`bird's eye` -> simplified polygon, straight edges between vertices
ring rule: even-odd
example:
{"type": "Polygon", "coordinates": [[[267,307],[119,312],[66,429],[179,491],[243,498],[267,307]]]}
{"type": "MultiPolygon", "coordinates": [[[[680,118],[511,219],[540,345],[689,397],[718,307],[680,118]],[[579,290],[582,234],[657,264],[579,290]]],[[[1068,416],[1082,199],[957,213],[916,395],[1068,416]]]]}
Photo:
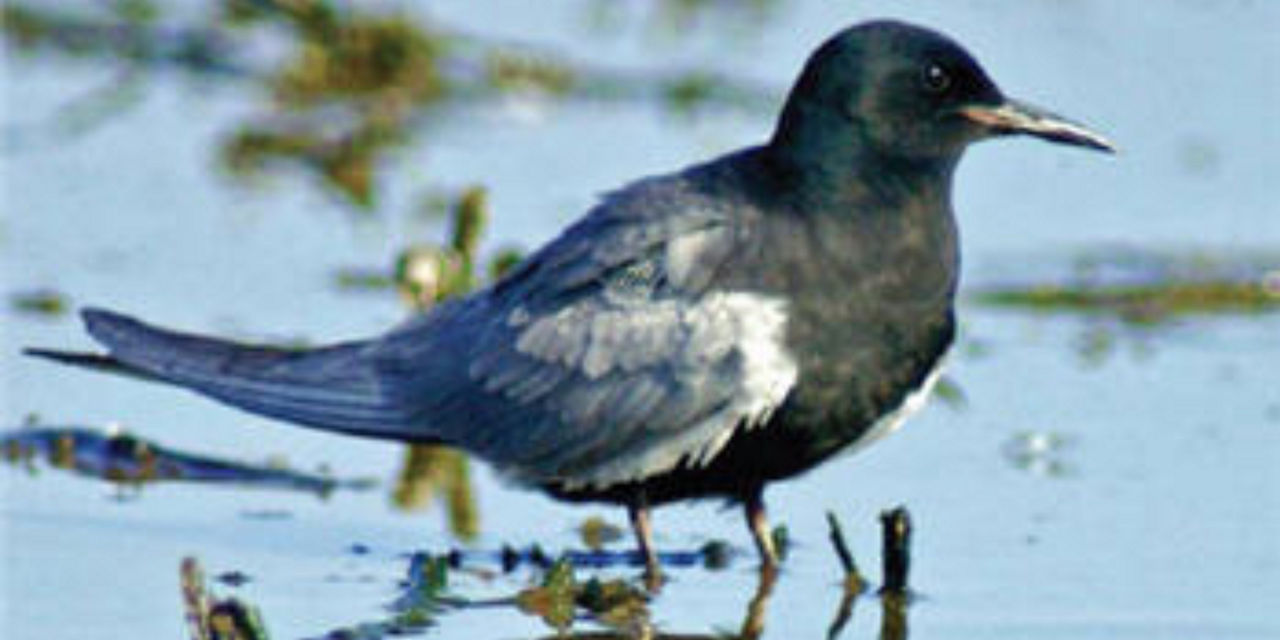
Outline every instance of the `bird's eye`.
{"type": "Polygon", "coordinates": [[[942,93],[948,90],[952,84],[952,78],[949,72],[940,65],[936,64],[930,64],[923,70],[922,79],[922,83],[925,89],[932,93],[942,93]]]}

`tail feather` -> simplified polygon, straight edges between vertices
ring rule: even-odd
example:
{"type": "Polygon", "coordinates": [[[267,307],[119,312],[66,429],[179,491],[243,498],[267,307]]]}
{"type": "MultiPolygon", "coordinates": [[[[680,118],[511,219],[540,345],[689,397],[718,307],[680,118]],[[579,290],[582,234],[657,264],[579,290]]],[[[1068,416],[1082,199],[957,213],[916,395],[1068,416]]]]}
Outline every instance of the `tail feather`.
{"type": "Polygon", "coordinates": [[[56,362],[105,372],[116,375],[131,377],[148,381],[163,382],[160,378],[137,369],[129,367],[111,356],[97,353],[74,352],[36,348],[25,348],[22,353],[26,355],[41,358],[56,362]]]}
{"type": "Polygon", "coordinates": [[[347,342],[315,349],[300,350],[250,345],[161,329],[120,314],[100,309],[86,309],[82,314],[90,335],[109,350],[106,355],[36,350],[27,350],[32,355],[79,366],[178,385],[234,406],[263,415],[318,428],[373,437],[412,439],[406,432],[405,412],[384,393],[375,362],[367,356],[367,342],[347,342]]]}

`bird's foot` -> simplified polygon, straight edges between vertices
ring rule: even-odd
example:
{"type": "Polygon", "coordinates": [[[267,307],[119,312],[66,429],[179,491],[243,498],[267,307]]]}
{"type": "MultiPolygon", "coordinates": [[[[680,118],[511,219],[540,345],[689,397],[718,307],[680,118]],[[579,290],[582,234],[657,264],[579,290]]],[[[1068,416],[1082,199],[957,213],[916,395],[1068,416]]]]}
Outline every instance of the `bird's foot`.
{"type": "Polygon", "coordinates": [[[652,595],[657,595],[667,580],[665,575],[656,563],[652,564],[647,563],[644,571],[641,576],[641,580],[645,589],[652,595]]]}

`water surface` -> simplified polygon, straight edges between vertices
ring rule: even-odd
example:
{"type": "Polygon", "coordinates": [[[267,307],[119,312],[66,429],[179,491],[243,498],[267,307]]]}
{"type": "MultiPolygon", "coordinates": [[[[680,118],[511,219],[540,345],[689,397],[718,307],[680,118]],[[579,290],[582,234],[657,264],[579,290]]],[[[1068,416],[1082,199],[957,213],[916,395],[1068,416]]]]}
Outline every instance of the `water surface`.
{"type": "MultiPolygon", "coordinates": [[[[890,439],[769,490],[773,518],[787,526],[795,546],[766,608],[764,638],[824,638],[840,601],[840,568],[826,538],[825,512],[840,514],[863,568],[875,575],[881,509],[907,504],[916,521],[909,631],[914,638],[1272,638],[1280,636],[1274,596],[1280,589],[1280,320],[1275,315],[1190,317],[1165,326],[1134,328],[1093,318],[965,306],[965,340],[948,370],[966,397],[962,410],[936,402],[890,439]]],[[[332,285],[336,268],[388,264],[403,245],[438,238],[442,230],[406,215],[414,184],[488,185],[495,221],[483,247],[536,246],[587,208],[597,194],[642,174],[668,170],[765,137],[772,116],[747,110],[690,122],[646,104],[497,104],[454,115],[425,145],[405,151],[376,219],[358,222],[343,205],[286,175],[263,191],[232,187],[210,159],[216,140],[261,98],[242,87],[158,79],[138,104],[79,137],[18,145],[3,154],[5,293],[50,287],[76,303],[108,305],[173,326],[255,338],[331,340],[376,333],[405,314],[394,295],[345,293],[332,285]]],[[[963,227],[967,288],[1028,273],[1065,274],[1073,253],[1101,245],[1222,253],[1280,247],[1274,180],[1280,129],[1266,124],[1278,108],[1280,5],[1262,2],[1052,2],[780,2],[765,21],[720,30],[703,25],[688,39],[640,27],[600,32],[585,2],[529,3],[511,1],[433,3],[429,16],[469,32],[545,46],[578,59],[639,69],[710,67],[783,92],[809,50],[840,26],[885,12],[940,28],[967,44],[1008,92],[1097,125],[1124,149],[1113,159],[1025,140],[985,144],[969,153],[957,178],[956,203],[963,227]]],[[[252,578],[242,587],[214,586],[260,606],[274,638],[301,638],[384,617],[413,551],[537,544],[550,551],[582,547],[575,528],[590,515],[625,525],[618,510],[568,506],[504,485],[482,464],[471,466],[480,535],[460,542],[439,507],[405,513],[390,498],[404,453],[398,446],[303,431],[230,410],[173,390],[59,368],[17,356],[19,345],[89,347],[73,317],[9,312],[5,319],[5,426],[18,426],[31,413],[48,422],[102,427],[112,423],[171,447],[236,460],[284,458],[295,468],[381,479],[380,490],[330,495],[168,483],[130,491],[55,470],[0,469],[3,544],[0,548],[0,628],[5,638],[183,637],[178,562],[196,555],[210,573],[241,571],[252,578]]],[[[651,608],[651,620],[664,632],[698,634],[740,629],[757,584],[739,512],[706,503],[668,507],[656,512],[659,547],[691,550],[720,537],[744,554],[723,570],[678,569],[651,608]]],[[[5,134],[33,129],[110,73],[89,65],[12,57],[6,61],[5,134]]],[[[507,606],[446,614],[427,638],[533,638],[553,633],[541,621],[507,606]]],[[[538,579],[526,569],[488,579],[460,575],[453,586],[470,598],[505,597],[538,579]]],[[[876,638],[881,624],[878,602],[864,597],[840,638],[876,638]]]]}

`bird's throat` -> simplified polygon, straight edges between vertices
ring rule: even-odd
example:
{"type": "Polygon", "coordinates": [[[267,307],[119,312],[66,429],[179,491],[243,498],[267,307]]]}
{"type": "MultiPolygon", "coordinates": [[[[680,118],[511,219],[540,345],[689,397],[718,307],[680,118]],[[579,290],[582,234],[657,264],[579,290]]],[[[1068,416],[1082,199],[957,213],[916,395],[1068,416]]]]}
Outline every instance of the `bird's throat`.
{"type": "Polygon", "coordinates": [[[960,156],[935,156],[921,157],[886,155],[867,145],[835,142],[821,146],[821,153],[805,153],[786,145],[776,145],[769,147],[770,162],[778,184],[809,212],[855,215],[902,209],[907,203],[916,203],[914,208],[950,211],[950,199],[952,180],[960,156]]]}

